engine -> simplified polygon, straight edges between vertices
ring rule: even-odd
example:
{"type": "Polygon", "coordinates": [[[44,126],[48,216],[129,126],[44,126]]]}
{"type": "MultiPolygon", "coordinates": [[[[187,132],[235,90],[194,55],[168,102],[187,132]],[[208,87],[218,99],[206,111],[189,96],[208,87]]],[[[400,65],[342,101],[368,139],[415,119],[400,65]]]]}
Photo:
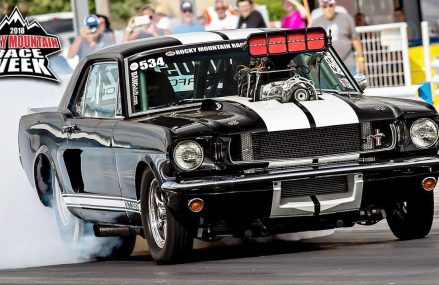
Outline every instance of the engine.
{"type": "Polygon", "coordinates": [[[295,75],[287,80],[277,81],[260,86],[259,91],[260,92],[259,96],[260,100],[267,100],[274,99],[279,100],[282,102],[296,102],[313,100],[317,100],[316,90],[312,81],[302,77],[295,75]]]}
{"type": "Polygon", "coordinates": [[[313,100],[318,100],[318,98],[313,81],[298,75],[296,67],[292,67],[288,69],[278,70],[271,70],[269,60],[263,58],[256,67],[253,68],[242,66],[235,76],[235,79],[238,83],[238,92],[240,96],[253,98],[253,101],[270,100],[277,100],[281,102],[297,102],[313,100]]]}

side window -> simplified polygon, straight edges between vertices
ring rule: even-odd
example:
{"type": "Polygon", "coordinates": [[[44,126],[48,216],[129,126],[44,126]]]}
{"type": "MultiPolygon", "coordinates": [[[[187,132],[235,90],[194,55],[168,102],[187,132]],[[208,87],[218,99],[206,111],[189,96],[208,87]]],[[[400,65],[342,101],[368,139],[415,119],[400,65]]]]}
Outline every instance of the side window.
{"type": "Polygon", "coordinates": [[[85,86],[76,101],[73,107],[73,113],[77,116],[92,118],[113,118],[116,116],[121,115],[121,109],[119,89],[119,82],[118,67],[116,62],[112,63],[99,63],[92,66],[87,78],[85,86]]]}

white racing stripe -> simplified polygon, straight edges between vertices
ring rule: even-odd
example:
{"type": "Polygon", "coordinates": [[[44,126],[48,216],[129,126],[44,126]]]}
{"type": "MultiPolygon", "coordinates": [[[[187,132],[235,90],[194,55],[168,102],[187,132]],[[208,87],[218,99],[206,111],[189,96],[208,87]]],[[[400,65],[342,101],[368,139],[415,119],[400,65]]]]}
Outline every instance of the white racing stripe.
{"type": "Polygon", "coordinates": [[[277,131],[297,129],[310,128],[310,123],[304,112],[294,103],[281,103],[276,100],[272,100],[253,102],[249,102],[250,99],[246,97],[232,96],[217,98],[218,99],[226,101],[230,101],[239,103],[251,109],[261,117],[265,124],[269,132],[273,131],[277,131]]]}
{"type": "Polygon", "coordinates": [[[214,41],[218,41],[222,42],[223,38],[219,35],[215,33],[209,32],[194,32],[190,33],[187,33],[170,35],[170,37],[172,37],[178,40],[183,44],[190,44],[205,43],[214,41]]]}
{"type": "Polygon", "coordinates": [[[320,127],[338,125],[350,124],[359,123],[358,117],[356,113],[349,104],[333,95],[321,95],[322,100],[317,100],[301,102],[302,105],[310,112],[316,123],[316,127],[320,127]]]}
{"type": "Polygon", "coordinates": [[[138,205],[138,201],[133,199],[129,199],[120,197],[107,196],[91,195],[83,195],[67,194],[63,194],[64,201],[68,207],[82,207],[86,208],[107,209],[128,211],[132,211],[139,212],[135,210],[126,207],[126,202],[128,202],[132,205],[138,205]]]}
{"type": "Polygon", "coordinates": [[[263,30],[258,29],[254,28],[250,28],[248,29],[243,29],[229,30],[219,31],[223,34],[228,37],[229,40],[234,40],[247,39],[247,38],[250,34],[263,32],[263,30]]]}

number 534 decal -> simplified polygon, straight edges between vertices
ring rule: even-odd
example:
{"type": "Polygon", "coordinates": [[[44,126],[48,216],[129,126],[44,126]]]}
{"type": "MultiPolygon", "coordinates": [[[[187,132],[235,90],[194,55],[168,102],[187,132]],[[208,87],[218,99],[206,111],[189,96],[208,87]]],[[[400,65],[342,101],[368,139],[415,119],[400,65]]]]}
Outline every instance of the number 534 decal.
{"type": "Polygon", "coordinates": [[[163,60],[163,57],[158,57],[157,59],[153,58],[143,60],[139,62],[139,66],[141,70],[143,70],[156,67],[157,66],[164,66],[165,64],[163,60]]]}

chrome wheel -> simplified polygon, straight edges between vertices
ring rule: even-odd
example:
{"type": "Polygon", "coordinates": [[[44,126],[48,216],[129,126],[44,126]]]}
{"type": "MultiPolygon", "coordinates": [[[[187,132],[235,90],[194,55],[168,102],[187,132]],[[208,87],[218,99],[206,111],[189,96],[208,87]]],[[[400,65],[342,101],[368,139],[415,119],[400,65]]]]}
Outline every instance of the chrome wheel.
{"type": "Polygon", "coordinates": [[[148,214],[149,224],[152,235],[156,244],[159,248],[163,248],[165,244],[167,233],[167,218],[166,207],[161,196],[160,187],[156,179],[153,179],[150,184],[148,198],[149,213],[148,214]]]}
{"type": "Polygon", "coordinates": [[[78,243],[82,232],[82,221],[76,217],[69,211],[62,195],[62,190],[59,183],[58,179],[55,173],[53,173],[53,189],[55,204],[54,210],[57,217],[57,221],[60,234],[66,240],[74,244],[78,243]]]}

